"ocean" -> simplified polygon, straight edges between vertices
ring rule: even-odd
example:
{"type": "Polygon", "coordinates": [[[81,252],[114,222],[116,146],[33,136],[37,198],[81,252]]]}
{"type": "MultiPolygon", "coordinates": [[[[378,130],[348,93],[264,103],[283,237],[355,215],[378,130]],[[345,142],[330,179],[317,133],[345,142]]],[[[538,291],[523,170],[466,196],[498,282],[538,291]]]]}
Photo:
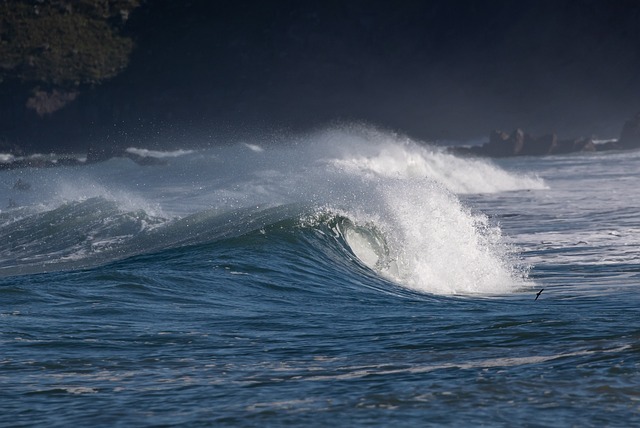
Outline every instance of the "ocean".
{"type": "Polygon", "coordinates": [[[331,127],[299,135],[271,134],[233,143],[220,141],[207,148],[154,151],[130,147],[129,152],[158,161],[156,165],[140,165],[125,157],[82,166],[0,170],[0,427],[129,426],[382,426],[640,426],[640,180],[640,151],[493,160],[458,158],[440,149],[385,130],[356,125],[331,127]]]}

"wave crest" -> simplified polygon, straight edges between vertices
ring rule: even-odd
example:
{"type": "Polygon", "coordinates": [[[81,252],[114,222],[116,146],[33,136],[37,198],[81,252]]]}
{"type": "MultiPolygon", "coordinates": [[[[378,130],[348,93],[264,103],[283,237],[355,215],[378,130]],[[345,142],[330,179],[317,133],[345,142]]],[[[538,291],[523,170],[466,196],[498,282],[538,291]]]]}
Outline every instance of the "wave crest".
{"type": "MultiPolygon", "coordinates": [[[[288,137],[278,145],[257,141],[223,145],[192,153],[184,150],[140,153],[149,156],[174,157],[171,162],[149,169],[131,162],[112,161],[79,168],[26,171],[20,178],[30,183],[30,191],[7,190],[13,207],[0,215],[0,236],[6,243],[0,247],[0,274],[27,273],[91,267],[141,254],[212,242],[244,235],[284,220],[291,222],[320,211],[345,219],[334,226],[342,246],[372,272],[409,289],[442,294],[508,293],[522,285],[525,271],[519,267],[513,250],[506,245],[498,227],[490,225],[486,217],[465,208],[455,194],[491,192],[545,187],[542,180],[508,172],[489,162],[458,158],[408,138],[366,127],[340,127],[294,138],[288,137]]],[[[15,183],[17,172],[4,171],[15,183]]]]}
{"type": "Polygon", "coordinates": [[[407,138],[402,138],[390,133],[375,132],[368,130],[363,132],[329,131],[333,133],[343,132],[343,136],[333,135],[327,138],[333,141],[350,141],[350,147],[357,150],[346,149],[342,156],[331,161],[334,165],[350,173],[363,175],[370,178],[402,179],[406,180],[428,178],[439,183],[451,191],[458,194],[479,193],[491,193],[529,189],[543,189],[548,188],[543,180],[535,176],[510,173],[488,161],[483,159],[460,158],[445,152],[438,147],[426,145],[407,138]]]}

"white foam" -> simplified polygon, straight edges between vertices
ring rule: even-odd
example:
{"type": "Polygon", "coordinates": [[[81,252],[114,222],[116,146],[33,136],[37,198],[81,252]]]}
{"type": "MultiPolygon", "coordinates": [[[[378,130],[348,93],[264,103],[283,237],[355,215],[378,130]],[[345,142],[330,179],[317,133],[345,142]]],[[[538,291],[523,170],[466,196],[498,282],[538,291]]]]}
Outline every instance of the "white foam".
{"type": "Polygon", "coordinates": [[[614,143],[618,141],[618,139],[616,138],[610,138],[606,139],[595,139],[593,140],[594,144],[599,145],[597,144],[614,143]]]}
{"type": "Polygon", "coordinates": [[[324,131],[309,138],[311,147],[296,147],[311,157],[321,160],[331,167],[327,170],[308,170],[300,191],[324,196],[326,206],[354,221],[355,227],[346,231],[344,236],[354,254],[366,265],[400,285],[422,292],[453,295],[483,294],[488,295],[509,293],[531,284],[526,281],[526,268],[520,265],[515,251],[505,240],[498,226],[490,224],[486,216],[463,207],[455,193],[480,193],[545,187],[544,182],[536,178],[512,174],[490,163],[479,160],[462,159],[421,145],[409,139],[375,130],[356,128],[324,131]],[[384,237],[389,247],[383,248],[376,240],[377,232],[367,233],[372,224],[384,237]]]}
{"type": "MultiPolygon", "coordinates": [[[[349,171],[389,178],[411,179],[428,177],[456,193],[490,193],[528,189],[543,189],[547,187],[542,179],[529,175],[512,174],[498,167],[487,160],[462,158],[451,155],[436,147],[421,144],[408,138],[401,138],[389,133],[371,132],[363,136],[356,133],[346,132],[340,140],[344,142],[352,141],[355,152],[346,148],[342,157],[333,160],[334,165],[349,171]],[[367,138],[364,153],[362,153],[362,138],[367,138]]],[[[337,140],[338,136],[332,136],[332,140],[337,140]]]]}
{"type": "Polygon", "coordinates": [[[510,293],[525,286],[526,270],[519,266],[514,250],[506,243],[498,226],[490,225],[486,216],[469,212],[457,198],[456,193],[475,193],[544,188],[544,182],[538,178],[512,174],[486,161],[459,158],[395,134],[364,127],[346,127],[325,130],[300,137],[291,144],[271,147],[255,160],[228,155],[229,162],[243,162],[237,167],[227,166],[234,179],[232,188],[246,195],[246,200],[264,203],[300,202],[315,204],[352,220],[356,225],[342,233],[354,254],[367,266],[400,285],[422,292],[453,295],[483,294],[488,295],[510,293]],[[389,248],[376,241],[379,232],[384,238],[389,248]]]}
{"type": "Polygon", "coordinates": [[[440,294],[500,294],[513,291],[522,286],[522,273],[515,268],[510,249],[503,241],[499,227],[490,226],[485,216],[468,212],[454,196],[431,186],[415,185],[389,189],[385,197],[385,202],[395,225],[394,238],[398,256],[398,280],[413,289],[440,294]]]}
{"type": "Polygon", "coordinates": [[[173,158],[190,154],[194,152],[193,150],[186,150],[182,149],[170,151],[163,151],[144,149],[131,147],[126,149],[126,153],[134,154],[143,157],[166,158],[173,158]]]}
{"type": "Polygon", "coordinates": [[[59,179],[55,190],[53,194],[54,198],[51,202],[49,209],[53,209],[63,203],[74,201],[83,201],[90,198],[99,197],[115,202],[121,210],[128,212],[143,211],[153,217],[168,218],[159,204],[149,202],[144,197],[125,190],[107,187],[94,181],[90,180],[85,177],[83,180],[73,181],[66,179],[59,179]]]}
{"type": "Polygon", "coordinates": [[[8,163],[12,162],[16,159],[14,155],[5,153],[0,153],[0,163],[8,163]]]}
{"type": "Polygon", "coordinates": [[[264,148],[256,144],[254,144],[244,143],[244,146],[248,148],[252,151],[258,153],[264,152],[264,148]]]}
{"type": "Polygon", "coordinates": [[[526,269],[519,265],[514,249],[506,243],[499,227],[490,225],[486,216],[469,212],[451,192],[426,179],[409,181],[372,179],[368,184],[369,190],[377,195],[372,206],[368,199],[357,209],[352,208],[341,213],[356,221],[356,227],[347,230],[344,234],[346,240],[354,254],[367,266],[400,285],[422,292],[450,295],[469,295],[474,294],[493,295],[509,293],[530,285],[526,279],[526,269]],[[365,231],[374,224],[376,231],[365,231]]]}
{"type": "Polygon", "coordinates": [[[327,375],[314,375],[306,377],[304,380],[309,381],[321,381],[355,379],[375,375],[390,375],[427,373],[438,370],[455,369],[466,370],[471,369],[486,368],[515,367],[524,365],[539,364],[560,359],[596,354],[617,353],[629,349],[628,344],[617,348],[597,350],[584,350],[546,355],[535,355],[519,357],[502,357],[485,359],[456,363],[446,363],[427,365],[417,365],[404,368],[398,368],[387,365],[363,366],[351,366],[341,367],[334,371],[340,373],[327,375]]]}
{"type": "Polygon", "coordinates": [[[67,392],[75,395],[86,394],[91,394],[99,392],[96,388],[80,386],[67,386],[69,387],[64,387],[63,390],[67,391],[67,392]]]}

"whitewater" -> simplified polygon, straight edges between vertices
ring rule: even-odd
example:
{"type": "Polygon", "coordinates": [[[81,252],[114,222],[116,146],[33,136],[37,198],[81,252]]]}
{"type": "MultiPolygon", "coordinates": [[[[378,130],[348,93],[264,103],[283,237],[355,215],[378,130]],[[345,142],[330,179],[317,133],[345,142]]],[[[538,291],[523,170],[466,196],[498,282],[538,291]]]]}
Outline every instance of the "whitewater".
{"type": "Polygon", "coordinates": [[[157,160],[144,166],[122,157],[94,164],[0,170],[0,340],[1,426],[73,425],[279,426],[286,425],[324,426],[337,423],[352,426],[424,425],[623,426],[640,422],[638,383],[640,323],[637,318],[640,229],[640,191],[637,184],[638,151],[495,160],[455,157],[445,149],[368,125],[341,125],[303,134],[271,134],[234,142],[222,140],[209,146],[186,141],[170,151],[130,147],[126,153],[157,160]]]}

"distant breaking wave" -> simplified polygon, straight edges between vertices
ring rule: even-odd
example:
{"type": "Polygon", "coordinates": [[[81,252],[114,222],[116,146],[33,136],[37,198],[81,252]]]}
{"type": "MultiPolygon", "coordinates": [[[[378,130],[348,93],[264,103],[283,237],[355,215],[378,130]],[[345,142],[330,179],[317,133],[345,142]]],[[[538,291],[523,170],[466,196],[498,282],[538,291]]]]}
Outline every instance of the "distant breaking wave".
{"type": "Polygon", "coordinates": [[[136,155],[142,157],[168,158],[173,158],[190,154],[194,152],[193,150],[185,150],[183,149],[166,151],[152,150],[132,147],[125,149],[125,152],[136,155]]]}

